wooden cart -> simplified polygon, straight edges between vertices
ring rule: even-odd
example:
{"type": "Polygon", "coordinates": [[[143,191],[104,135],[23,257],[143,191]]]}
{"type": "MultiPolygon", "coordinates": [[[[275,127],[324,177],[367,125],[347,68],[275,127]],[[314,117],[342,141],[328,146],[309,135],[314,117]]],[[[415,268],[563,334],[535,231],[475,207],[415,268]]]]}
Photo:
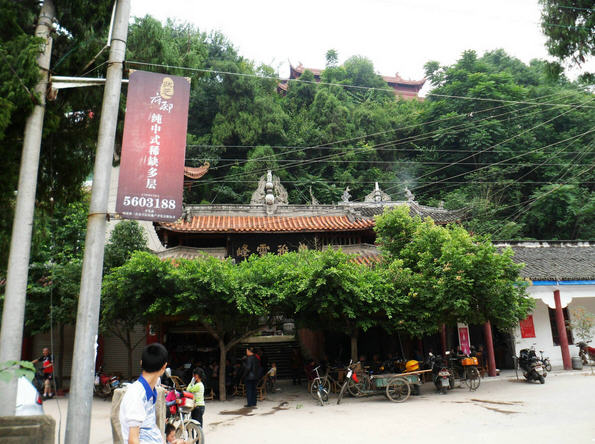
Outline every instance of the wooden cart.
{"type": "Polygon", "coordinates": [[[422,383],[420,375],[432,371],[428,369],[396,374],[381,374],[368,376],[367,374],[363,374],[357,383],[350,378],[345,381],[339,394],[337,404],[339,404],[347,391],[354,397],[366,397],[380,395],[384,395],[390,400],[394,402],[403,402],[407,400],[412,392],[419,395],[419,387],[422,383]]]}

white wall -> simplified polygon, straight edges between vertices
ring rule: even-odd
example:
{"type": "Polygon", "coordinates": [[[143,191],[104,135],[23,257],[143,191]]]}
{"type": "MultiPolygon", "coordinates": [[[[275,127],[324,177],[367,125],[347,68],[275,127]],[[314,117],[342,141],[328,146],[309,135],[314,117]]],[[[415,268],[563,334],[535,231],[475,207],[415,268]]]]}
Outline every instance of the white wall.
{"type": "MultiPolygon", "coordinates": [[[[536,299],[536,306],[533,315],[535,330],[535,338],[521,338],[519,325],[514,330],[516,352],[517,356],[520,349],[529,348],[534,344],[537,351],[543,350],[545,355],[549,357],[552,365],[561,367],[563,364],[560,346],[554,345],[549,319],[548,306],[541,298],[544,297],[550,304],[554,300],[548,296],[557,288],[549,287],[530,287],[528,290],[529,294],[536,299]]],[[[595,285],[587,285],[583,286],[559,286],[560,293],[562,302],[570,300],[568,306],[569,316],[574,308],[581,306],[591,313],[595,313],[595,285]]],[[[574,345],[570,345],[569,348],[571,357],[578,356],[578,348],[574,345]]],[[[592,332],[595,334],[595,327],[592,332]]]]}

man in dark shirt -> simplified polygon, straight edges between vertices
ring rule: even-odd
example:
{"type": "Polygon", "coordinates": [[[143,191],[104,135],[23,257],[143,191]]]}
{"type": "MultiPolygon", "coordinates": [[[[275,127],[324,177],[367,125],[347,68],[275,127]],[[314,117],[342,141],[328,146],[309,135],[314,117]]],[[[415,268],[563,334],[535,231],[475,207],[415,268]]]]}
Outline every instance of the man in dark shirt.
{"type": "Polygon", "coordinates": [[[254,353],[254,348],[250,346],[246,350],[246,355],[243,359],[244,375],[244,381],[246,389],[247,403],[244,407],[252,408],[256,408],[257,399],[256,392],[256,388],[260,373],[260,362],[254,353]]]}
{"type": "Polygon", "coordinates": [[[44,382],[44,389],[43,398],[50,398],[54,396],[52,390],[51,383],[53,376],[53,359],[48,348],[46,346],[42,351],[42,356],[39,358],[32,361],[33,364],[41,363],[42,367],[43,376],[44,382]]]}

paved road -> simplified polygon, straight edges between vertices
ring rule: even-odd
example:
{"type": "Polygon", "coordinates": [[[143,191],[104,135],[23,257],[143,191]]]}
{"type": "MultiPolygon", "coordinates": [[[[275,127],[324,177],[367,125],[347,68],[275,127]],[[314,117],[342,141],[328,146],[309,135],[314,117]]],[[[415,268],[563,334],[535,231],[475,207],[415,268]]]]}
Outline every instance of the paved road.
{"type": "MultiPolygon", "coordinates": [[[[430,384],[423,385],[421,396],[412,397],[404,403],[392,403],[384,397],[361,399],[346,399],[338,406],[334,396],[326,407],[317,406],[307,394],[291,386],[283,386],[281,391],[270,396],[253,411],[242,408],[243,400],[237,399],[224,403],[208,401],[205,416],[205,433],[208,444],[253,443],[264,444],[333,443],[346,444],[410,442],[421,443],[531,443],[539,440],[545,443],[595,443],[595,377],[588,372],[574,372],[550,373],[545,384],[518,382],[509,374],[485,380],[476,392],[470,392],[464,388],[456,388],[445,395],[438,395],[430,384]]],[[[109,403],[97,399],[93,404],[91,444],[111,444],[111,433],[109,427],[109,403]]],[[[46,412],[57,418],[57,400],[46,402],[46,412]]],[[[61,400],[63,418],[65,419],[66,400],[61,400]]]]}

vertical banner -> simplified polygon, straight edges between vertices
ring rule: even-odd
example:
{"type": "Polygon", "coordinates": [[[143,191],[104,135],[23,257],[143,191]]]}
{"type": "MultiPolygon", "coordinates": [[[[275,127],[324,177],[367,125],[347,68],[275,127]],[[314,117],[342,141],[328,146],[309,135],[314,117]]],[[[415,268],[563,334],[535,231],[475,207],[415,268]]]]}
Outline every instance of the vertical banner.
{"type": "Polygon", "coordinates": [[[457,325],[458,329],[459,343],[461,350],[464,354],[469,355],[470,353],[470,344],[469,329],[466,324],[458,323],[457,325]]]}
{"type": "Polygon", "coordinates": [[[524,338],[534,338],[536,337],[535,333],[535,329],[532,315],[530,315],[524,320],[520,321],[520,325],[521,337],[524,338]]]}
{"type": "Polygon", "coordinates": [[[158,221],[176,221],[182,214],[183,177],[190,85],[189,79],[181,77],[142,71],[135,71],[130,74],[129,79],[116,209],[122,218],[158,221]]]}

